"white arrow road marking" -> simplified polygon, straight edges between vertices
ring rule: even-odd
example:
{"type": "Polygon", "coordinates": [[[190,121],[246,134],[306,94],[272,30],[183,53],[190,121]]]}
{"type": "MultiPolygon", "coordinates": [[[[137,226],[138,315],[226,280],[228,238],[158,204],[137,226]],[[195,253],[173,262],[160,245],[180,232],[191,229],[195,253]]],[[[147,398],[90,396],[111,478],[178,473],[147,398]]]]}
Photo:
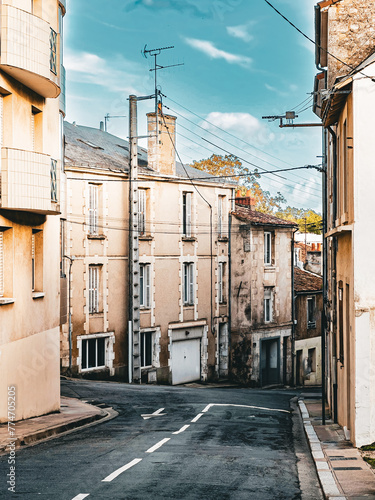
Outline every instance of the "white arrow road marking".
{"type": "Polygon", "coordinates": [[[110,482],[122,473],[129,469],[137,464],[143,460],[139,458],[137,458],[120,468],[115,471],[104,479],[103,478],[102,482],[110,482]]]}
{"type": "Polygon", "coordinates": [[[191,420],[192,424],[193,423],[197,422],[203,415],[203,413],[198,414],[194,419],[191,420]]]}
{"type": "Polygon", "coordinates": [[[147,450],[146,453],[152,453],[162,446],[172,438],[165,438],[159,442],[152,447],[147,450]]]}
{"type": "Polygon", "coordinates": [[[185,431],[186,429],[190,427],[190,425],[184,425],[182,428],[177,431],[172,433],[172,434],[176,435],[181,433],[185,431]]]}
{"type": "Polygon", "coordinates": [[[150,414],[141,414],[142,418],[146,420],[154,417],[166,415],[166,413],[160,413],[166,408],[160,408],[160,409],[155,411],[154,413],[150,414]]]}
{"type": "Polygon", "coordinates": [[[71,500],[82,500],[89,496],[89,494],[80,494],[76,496],[71,500]]]}

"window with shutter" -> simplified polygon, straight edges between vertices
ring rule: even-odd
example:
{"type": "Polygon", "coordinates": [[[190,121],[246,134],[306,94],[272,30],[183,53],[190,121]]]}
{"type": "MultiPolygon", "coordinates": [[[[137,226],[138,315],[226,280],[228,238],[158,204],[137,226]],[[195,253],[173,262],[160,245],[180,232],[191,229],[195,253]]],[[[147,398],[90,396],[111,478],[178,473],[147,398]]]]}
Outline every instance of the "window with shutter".
{"type": "Polygon", "coordinates": [[[267,265],[271,265],[272,263],[272,234],[269,232],[265,232],[264,235],[264,264],[267,265]]]}
{"type": "Polygon", "coordinates": [[[223,303],[224,301],[224,262],[223,264],[222,262],[218,264],[218,295],[219,303],[223,303]]]}
{"type": "Polygon", "coordinates": [[[98,235],[98,210],[99,190],[99,186],[94,184],[89,184],[89,235],[98,235]]]}
{"type": "Polygon", "coordinates": [[[32,246],[31,250],[32,262],[32,290],[34,293],[35,289],[35,234],[32,234],[32,246]]]}
{"type": "Polygon", "coordinates": [[[219,238],[223,236],[223,196],[219,196],[218,199],[218,236],[219,238]]]}
{"type": "Polygon", "coordinates": [[[191,237],[192,233],[191,228],[191,224],[192,216],[191,218],[192,197],[192,193],[188,192],[184,193],[183,194],[183,235],[186,237],[191,237]]]}
{"type": "Polygon", "coordinates": [[[265,288],[264,293],[264,319],[265,323],[272,322],[273,318],[273,296],[272,289],[270,288],[265,288]]]}
{"type": "Polygon", "coordinates": [[[144,308],[151,308],[151,264],[140,264],[140,306],[144,308]]]}
{"type": "Polygon", "coordinates": [[[183,299],[184,305],[193,305],[194,303],[195,289],[194,291],[195,286],[195,282],[194,275],[195,272],[193,263],[185,263],[183,266],[183,299]]]}
{"type": "Polygon", "coordinates": [[[4,293],[4,258],[3,239],[3,232],[0,232],[0,297],[3,297],[4,293]]]}
{"type": "Polygon", "coordinates": [[[99,313],[99,267],[90,266],[89,269],[89,314],[99,313]]]}
{"type": "Polygon", "coordinates": [[[138,227],[139,235],[141,236],[146,234],[146,190],[144,189],[139,189],[138,193],[139,195],[138,221],[138,227]]]}

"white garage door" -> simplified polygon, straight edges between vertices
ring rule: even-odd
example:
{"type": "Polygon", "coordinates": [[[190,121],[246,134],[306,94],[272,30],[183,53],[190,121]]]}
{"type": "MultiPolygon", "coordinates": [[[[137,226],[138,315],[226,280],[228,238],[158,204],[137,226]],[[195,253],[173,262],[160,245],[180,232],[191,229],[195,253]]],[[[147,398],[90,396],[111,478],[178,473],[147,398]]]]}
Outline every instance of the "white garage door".
{"type": "Polygon", "coordinates": [[[201,343],[200,339],[193,339],[176,342],[172,342],[172,384],[175,385],[200,380],[200,343],[201,343]]]}

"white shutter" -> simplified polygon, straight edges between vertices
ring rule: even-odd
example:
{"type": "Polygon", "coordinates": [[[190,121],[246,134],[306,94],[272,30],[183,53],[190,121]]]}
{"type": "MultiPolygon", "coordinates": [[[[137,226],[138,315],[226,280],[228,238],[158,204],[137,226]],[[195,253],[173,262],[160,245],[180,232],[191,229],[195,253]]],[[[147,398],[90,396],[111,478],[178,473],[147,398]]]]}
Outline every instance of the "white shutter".
{"type": "Polygon", "coordinates": [[[144,235],[146,231],[145,223],[146,215],[146,190],[142,189],[138,190],[139,195],[139,199],[138,216],[138,227],[139,235],[144,235]]]}
{"type": "Polygon", "coordinates": [[[0,296],[1,298],[4,294],[4,259],[3,240],[3,232],[0,232],[0,296]]]}
{"type": "Polygon", "coordinates": [[[93,268],[91,267],[89,267],[89,313],[92,313],[92,296],[93,292],[92,281],[93,278],[92,274],[93,268]]]}
{"type": "Polygon", "coordinates": [[[99,187],[93,184],[89,184],[89,234],[98,234],[98,191],[99,187]]]}
{"type": "Polygon", "coordinates": [[[220,196],[218,198],[218,236],[221,237],[222,235],[222,216],[223,202],[223,198],[224,197],[220,196]]]}
{"type": "Polygon", "coordinates": [[[189,267],[189,282],[190,280],[189,286],[190,290],[189,303],[192,304],[194,303],[194,282],[195,284],[194,275],[194,264],[190,264],[189,267]]]}
{"type": "Polygon", "coordinates": [[[145,278],[144,276],[145,282],[145,307],[149,308],[150,306],[150,270],[151,266],[150,265],[146,265],[145,268],[145,278]]]}
{"type": "Polygon", "coordinates": [[[191,237],[192,232],[191,231],[191,209],[192,193],[186,193],[186,235],[187,237],[191,237]]]}
{"type": "Polygon", "coordinates": [[[188,264],[183,264],[183,303],[186,304],[188,303],[188,264]]]}
{"type": "Polygon", "coordinates": [[[94,268],[94,278],[95,276],[94,283],[94,312],[97,313],[99,312],[99,270],[98,268],[94,268]]]}
{"type": "Polygon", "coordinates": [[[219,263],[218,268],[218,293],[219,303],[222,303],[223,301],[223,263],[219,263]]]}
{"type": "Polygon", "coordinates": [[[145,266],[142,264],[140,264],[140,306],[143,307],[145,306],[145,292],[144,294],[145,288],[144,284],[145,276],[145,266]]]}

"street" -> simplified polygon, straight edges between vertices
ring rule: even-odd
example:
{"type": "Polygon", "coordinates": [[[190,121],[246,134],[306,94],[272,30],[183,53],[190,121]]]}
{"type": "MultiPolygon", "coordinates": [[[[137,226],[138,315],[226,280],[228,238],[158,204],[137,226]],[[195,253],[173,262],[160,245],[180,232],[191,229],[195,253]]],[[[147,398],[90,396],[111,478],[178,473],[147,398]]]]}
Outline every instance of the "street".
{"type": "MultiPolygon", "coordinates": [[[[18,451],[16,455],[16,493],[9,493],[9,497],[27,499],[69,500],[98,499],[268,499],[322,499],[314,468],[296,410],[291,413],[290,401],[298,392],[282,390],[257,390],[234,388],[143,386],[114,383],[62,380],[62,394],[105,406],[112,406],[120,415],[110,421],[18,451]]],[[[0,458],[1,483],[0,497],[6,497],[7,456],[0,458]]]]}

